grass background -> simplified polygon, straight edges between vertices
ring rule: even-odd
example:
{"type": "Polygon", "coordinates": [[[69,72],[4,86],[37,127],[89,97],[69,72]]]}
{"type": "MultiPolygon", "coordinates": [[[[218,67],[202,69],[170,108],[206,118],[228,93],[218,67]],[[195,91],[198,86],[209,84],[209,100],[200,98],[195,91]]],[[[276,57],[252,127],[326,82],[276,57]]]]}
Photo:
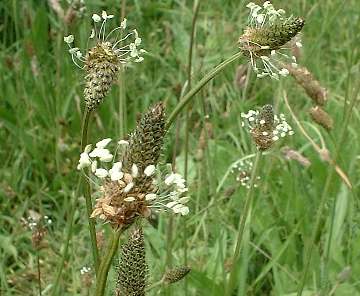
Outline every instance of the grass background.
{"type": "MultiPolygon", "coordinates": [[[[200,92],[193,101],[190,119],[189,170],[189,183],[191,198],[191,216],[174,220],[172,248],[173,264],[180,265],[184,262],[184,243],[192,271],[185,281],[167,290],[168,295],[185,295],[185,284],[189,295],[222,295],[236,237],[238,221],[241,214],[246,190],[237,183],[234,176],[227,173],[233,162],[257,151],[248,135],[241,127],[240,113],[267,103],[274,104],[279,112],[285,113],[297,134],[276,145],[263,159],[259,173],[261,180],[255,194],[251,231],[246,233],[244,248],[237,268],[239,288],[235,295],[295,295],[303,271],[307,245],[310,240],[320,199],[330,167],[319,156],[295,125],[283,101],[283,91],[287,92],[290,104],[307,131],[317,143],[324,141],[332,156],[340,149],[338,163],[350,178],[354,190],[349,190],[337,175],[332,178],[324,214],[322,235],[315,247],[303,295],[314,295],[324,287],[330,290],[337,285],[335,295],[360,295],[360,225],[359,202],[360,190],[359,175],[360,171],[359,108],[353,109],[349,123],[345,128],[345,138],[341,140],[345,111],[359,83],[359,4],[357,0],[308,0],[288,1],[276,0],[273,4],[306,19],[302,36],[303,46],[299,63],[308,67],[329,91],[329,101],[325,107],[335,121],[334,128],[329,134],[311,121],[308,110],[313,103],[291,77],[278,82],[265,79],[258,80],[253,73],[249,75],[246,87],[240,87],[234,82],[237,65],[247,63],[245,59],[229,66],[200,92]],[[280,150],[285,145],[302,152],[312,163],[308,169],[284,158],[280,150]],[[352,267],[351,277],[339,284],[338,275],[347,265],[352,267]],[[330,241],[329,259],[323,255],[330,241]]],[[[120,23],[121,1],[86,1],[86,14],[67,25],[44,0],[2,0],[0,4],[0,99],[0,177],[0,278],[2,295],[37,295],[36,253],[31,245],[31,231],[22,226],[21,219],[28,216],[29,209],[48,216],[53,220],[40,253],[43,295],[50,295],[64,242],[65,229],[78,175],[75,169],[79,155],[82,108],[83,72],[73,65],[62,38],[70,33],[75,35],[76,44],[84,48],[91,28],[90,15],[103,9],[116,15],[116,22],[120,23]]],[[[149,52],[143,63],[127,69],[122,84],[126,93],[126,119],[123,127],[119,115],[119,87],[115,87],[99,109],[91,130],[91,143],[106,137],[120,139],[134,127],[137,116],[153,103],[164,99],[169,114],[176,104],[185,81],[193,1],[134,1],[126,2],[126,16],[130,27],[136,27],[142,37],[144,48],[149,52]]],[[[193,67],[193,82],[197,81],[210,69],[237,51],[236,41],[246,25],[247,17],[246,2],[233,0],[202,0],[196,27],[193,67]]],[[[60,295],[91,295],[92,287],[87,288],[80,274],[82,266],[91,266],[91,253],[83,198],[79,198],[75,215],[74,235],[70,244],[70,257],[64,268],[60,295]]],[[[162,215],[157,228],[146,226],[147,253],[151,274],[148,282],[153,283],[160,279],[164,271],[167,247],[166,231],[169,217],[162,215]]],[[[174,146],[175,128],[169,135],[162,160],[169,163],[176,148],[177,170],[183,172],[185,124],[180,124],[180,145],[174,146]]],[[[163,295],[166,291],[161,286],[151,290],[150,295],[163,295]]],[[[115,270],[111,270],[108,295],[115,280],[115,270]]],[[[67,1],[60,1],[66,11],[67,1]]],[[[98,230],[107,228],[98,224],[98,230]]]]}

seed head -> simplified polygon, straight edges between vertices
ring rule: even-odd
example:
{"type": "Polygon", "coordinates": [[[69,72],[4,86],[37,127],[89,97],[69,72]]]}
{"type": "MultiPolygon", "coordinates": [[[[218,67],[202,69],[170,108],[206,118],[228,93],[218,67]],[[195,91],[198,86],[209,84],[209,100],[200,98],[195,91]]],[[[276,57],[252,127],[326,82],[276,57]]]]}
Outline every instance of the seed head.
{"type": "Polygon", "coordinates": [[[319,106],[314,106],[316,107],[311,108],[309,112],[312,118],[315,122],[323,127],[327,130],[330,131],[333,127],[333,120],[329,114],[319,106]]]}
{"type": "Polygon", "coordinates": [[[311,164],[310,160],[303,155],[298,151],[290,148],[291,147],[286,146],[282,148],[281,151],[286,159],[289,160],[294,160],[298,162],[300,164],[305,167],[309,167],[311,164]]]}
{"type": "Polygon", "coordinates": [[[120,261],[118,267],[118,275],[116,285],[116,290],[115,295],[122,296],[140,296],[145,295],[146,282],[148,271],[148,267],[146,263],[144,236],[141,228],[135,228],[132,232],[129,238],[127,243],[122,246],[121,252],[121,256],[120,261]]]}
{"type": "Polygon", "coordinates": [[[327,91],[306,67],[293,67],[290,65],[285,65],[286,69],[288,69],[289,73],[304,90],[307,94],[317,105],[324,106],[327,100],[327,91]]]}
{"type": "Polygon", "coordinates": [[[164,282],[168,284],[172,284],[181,280],[191,271],[191,268],[187,266],[179,266],[181,267],[176,267],[169,270],[164,274],[164,282]]]}
{"type": "MultiPolygon", "coordinates": [[[[267,76],[278,80],[280,76],[287,76],[289,73],[286,68],[281,67],[281,61],[288,60],[296,66],[296,57],[283,53],[289,46],[289,42],[301,31],[304,25],[304,19],[293,17],[284,17],[285,11],[281,9],[277,10],[267,0],[262,7],[251,2],[247,6],[250,10],[249,24],[242,35],[239,39],[239,46],[241,51],[250,58],[251,64],[254,70],[259,78],[267,76]]],[[[299,47],[303,46],[299,41],[294,44],[299,47]]]]}

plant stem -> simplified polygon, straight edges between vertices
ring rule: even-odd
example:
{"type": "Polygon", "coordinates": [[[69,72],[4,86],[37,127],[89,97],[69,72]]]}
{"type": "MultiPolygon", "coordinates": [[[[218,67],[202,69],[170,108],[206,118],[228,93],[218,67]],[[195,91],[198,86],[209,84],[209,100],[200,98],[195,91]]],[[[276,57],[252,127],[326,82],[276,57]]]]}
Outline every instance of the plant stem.
{"type": "Polygon", "coordinates": [[[78,198],[81,186],[81,177],[80,177],[78,182],[76,191],[75,196],[72,197],[72,201],[70,207],[70,211],[68,219],[68,223],[66,227],[65,245],[63,251],[62,257],[60,263],[59,263],[52,295],[56,296],[57,294],[58,296],[58,288],[63,268],[66,260],[68,256],[68,250],[70,241],[72,236],[73,226],[73,222],[75,213],[76,205],[78,198]]]}
{"type": "Polygon", "coordinates": [[[100,265],[96,284],[96,290],[95,295],[98,296],[102,296],[104,295],[107,279],[108,274],[112,260],[118,248],[120,236],[122,232],[122,231],[121,227],[120,229],[114,230],[111,242],[108,247],[108,249],[100,265]]]}
{"type": "MultiPolygon", "coordinates": [[[[82,178],[82,182],[84,185],[84,193],[86,205],[88,224],[90,234],[91,246],[93,258],[95,269],[96,274],[98,274],[99,262],[99,257],[96,239],[96,235],[95,224],[94,220],[90,218],[92,211],[91,190],[90,183],[84,175],[82,178]]],[[[89,123],[91,116],[92,112],[87,110],[86,109],[84,116],[82,130],[81,147],[81,151],[84,151],[85,147],[88,142],[88,135],[89,123]]]]}
{"type": "MultiPolygon", "coordinates": [[[[330,166],[327,177],[325,185],[321,195],[320,204],[316,216],[315,226],[314,226],[308,251],[306,252],[307,256],[305,261],[305,265],[304,269],[298,290],[297,296],[301,296],[305,285],[314,247],[317,240],[317,238],[321,237],[322,217],[326,202],[329,192],[331,186],[332,180],[335,170],[335,166],[330,166]]],[[[354,93],[352,100],[348,109],[345,116],[340,134],[340,139],[336,148],[334,157],[333,161],[336,162],[340,153],[342,146],[344,145],[346,133],[345,133],[350,119],[352,110],[355,106],[360,86],[358,86],[354,93]]],[[[328,262],[329,256],[328,252],[325,257],[328,262]]],[[[330,250],[330,247],[327,249],[330,250]]]]}
{"type": "MultiPolygon", "coordinates": [[[[195,34],[196,22],[199,10],[201,0],[197,0],[194,2],[193,11],[192,25],[190,39],[188,56],[187,75],[188,88],[191,89],[192,79],[192,69],[193,49],[195,34]]],[[[191,109],[189,105],[186,115],[185,122],[185,148],[184,155],[185,153],[184,164],[184,177],[187,182],[188,180],[188,166],[189,144],[190,122],[190,113],[191,109]]],[[[184,260],[184,264],[186,267],[188,263],[187,252],[187,227],[185,222],[183,225],[183,240],[184,260]]],[[[188,292],[187,280],[185,278],[184,283],[184,295],[187,296],[188,292]]]]}
{"type": "Polygon", "coordinates": [[[39,250],[37,250],[37,268],[38,278],[38,282],[39,296],[43,295],[42,294],[41,279],[41,275],[40,260],[39,250]]]}
{"type": "Polygon", "coordinates": [[[227,283],[225,291],[225,295],[230,296],[233,290],[235,281],[236,269],[236,264],[239,258],[245,227],[246,221],[250,212],[252,201],[253,191],[257,172],[262,153],[260,150],[258,150],[255,157],[255,160],[250,180],[250,187],[248,190],[246,195],[244,208],[239,222],[237,239],[230,272],[229,279],[227,283]]]}
{"type": "Polygon", "coordinates": [[[239,58],[242,54],[241,52],[237,52],[237,53],[233,55],[217,66],[207,74],[197,83],[193,89],[192,89],[183,97],[170,115],[166,125],[166,129],[168,129],[173,123],[178,115],[191,101],[191,100],[202,88],[204,86],[220,72],[228,65],[230,64],[239,58]]]}

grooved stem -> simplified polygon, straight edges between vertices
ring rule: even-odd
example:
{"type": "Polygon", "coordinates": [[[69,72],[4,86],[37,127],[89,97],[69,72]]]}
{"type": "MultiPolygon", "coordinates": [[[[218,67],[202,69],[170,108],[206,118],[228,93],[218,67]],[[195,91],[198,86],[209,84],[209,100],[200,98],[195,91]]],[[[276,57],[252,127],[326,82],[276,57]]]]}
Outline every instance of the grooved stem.
{"type": "MultiPolygon", "coordinates": [[[[82,182],[84,185],[84,193],[86,204],[87,216],[88,222],[88,226],[90,234],[91,246],[94,264],[96,274],[98,274],[99,264],[99,257],[96,239],[95,223],[93,219],[90,218],[92,211],[91,190],[90,183],[84,175],[82,178],[82,182]]],[[[88,141],[88,135],[89,121],[91,117],[92,112],[86,109],[84,116],[82,130],[81,147],[81,151],[84,151],[86,145],[88,141]]]]}
{"type": "Polygon", "coordinates": [[[105,292],[105,290],[107,279],[108,274],[112,260],[118,248],[120,236],[122,233],[122,229],[120,228],[121,229],[114,230],[111,242],[103,259],[100,265],[96,284],[96,290],[95,295],[98,296],[103,296],[105,292]]]}
{"type": "Polygon", "coordinates": [[[168,120],[166,126],[165,125],[166,131],[172,125],[178,115],[191,101],[194,96],[212,79],[228,65],[235,61],[236,60],[241,56],[242,56],[242,52],[237,52],[237,53],[233,55],[217,66],[202,78],[195,86],[195,87],[188,92],[177,105],[173,111],[170,115],[168,120]]]}
{"type": "Polygon", "coordinates": [[[259,149],[256,155],[255,160],[251,176],[250,183],[250,187],[247,192],[245,200],[245,203],[241,218],[239,219],[238,234],[237,239],[230,272],[229,279],[227,283],[225,291],[225,295],[228,296],[232,295],[233,287],[234,289],[236,264],[239,258],[243,236],[245,228],[245,224],[248,217],[252,202],[253,190],[256,178],[256,174],[258,169],[262,153],[259,149]]]}

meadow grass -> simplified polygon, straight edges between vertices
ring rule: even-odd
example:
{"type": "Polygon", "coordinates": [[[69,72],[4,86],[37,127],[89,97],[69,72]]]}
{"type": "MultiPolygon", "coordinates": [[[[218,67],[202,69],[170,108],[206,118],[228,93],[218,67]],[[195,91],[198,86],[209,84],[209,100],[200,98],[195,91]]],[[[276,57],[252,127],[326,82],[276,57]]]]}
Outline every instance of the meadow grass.
{"type": "MultiPolygon", "coordinates": [[[[241,124],[240,113],[267,104],[273,104],[279,112],[285,113],[296,133],[263,154],[258,172],[261,179],[253,194],[251,224],[246,226],[243,236],[243,247],[235,267],[235,278],[238,288],[232,295],[296,295],[303,284],[303,295],[360,295],[360,216],[359,212],[360,182],[360,116],[358,107],[360,44],[358,0],[327,0],[321,1],[309,0],[287,1],[276,0],[273,5],[304,17],[306,24],[302,32],[303,46],[299,63],[308,68],[329,92],[326,110],[335,121],[331,133],[314,123],[308,112],[313,102],[291,77],[277,81],[256,78],[250,71],[243,87],[234,82],[237,65],[248,63],[244,57],[233,63],[197,93],[189,109],[179,115],[178,141],[174,141],[177,132],[173,124],[168,134],[161,160],[171,163],[175,154],[178,172],[186,171],[191,198],[191,213],[185,218],[173,218],[170,233],[168,215],[160,215],[157,227],[144,226],[151,284],[159,281],[170,262],[175,266],[184,264],[184,245],[186,245],[186,263],[193,269],[184,280],[165,289],[161,284],[148,291],[150,295],[223,295],[231,265],[247,189],[239,186],[230,170],[234,162],[245,157],[255,160],[256,148],[241,124]],[[324,161],[297,127],[284,101],[285,96],[298,120],[312,139],[320,146],[324,143],[331,156],[346,174],[352,185],[351,190],[330,164],[324,161]],[[283,145],[299,151],[311,161],[309,168],[285,159],[281,150],[283,145]],[[352,273],[346,278],[342,272],[348,265],[352,273]],[[314,232],[316,224],[321,232],[314,232]]],[[[71,32],[84,47],[90,28],[89,14],[105,9],[120,19],[121,1],[86,1],[87,14],[66,26],[46,1],[5,0],[0,2],[0,73],[0,140],[1,173],[0,190],[0,283],[1,295],[38,295],[37,258],[39,253],[43,295],[51,295],[65,243],[68,222],[74,209],[74,221],[68,256],[61,275],[59,295],[92,295],[95,287],[87,285],[80,273],[82,266],[92,266],[91,244],[87,227],[85,198],[76,194],[78,174],[76,170],[80,149],[83,102],[83,72],[75,67],[70,58],[62,38],[71,32]],[[29,215],[29,209],[48,216],[52,219],[41,250],[35,251],[31,243],[31,232],[20,222],[29,215]]],[[[148,52],[143,63],[129,68],[121,75],[121,79],[92,118],[89,143],[110,136],[120,139],[132,130],[139,115],[155,102],[165,101],[168,115],[174,110],[188,76],[188,54],[193,15],[193,1],[136,1],[127,1],[125,14],[129,23],[138,29],[148,52]]],[[[192,86],[217,65],[238,51],[236,43],[247,22],[246,1],[202,0],[199,9],[193,46],[192,86]]],[[[110,268],[107,295],[111,295],[115,285],[116,269],[110,268]]],[[[109,229],[97,223],[97,229],[110,233],[109,229]]]]}

